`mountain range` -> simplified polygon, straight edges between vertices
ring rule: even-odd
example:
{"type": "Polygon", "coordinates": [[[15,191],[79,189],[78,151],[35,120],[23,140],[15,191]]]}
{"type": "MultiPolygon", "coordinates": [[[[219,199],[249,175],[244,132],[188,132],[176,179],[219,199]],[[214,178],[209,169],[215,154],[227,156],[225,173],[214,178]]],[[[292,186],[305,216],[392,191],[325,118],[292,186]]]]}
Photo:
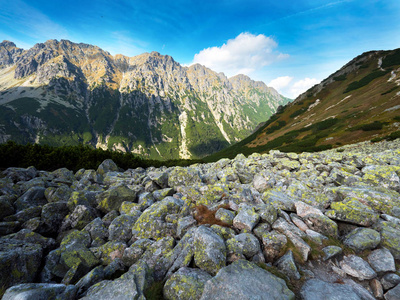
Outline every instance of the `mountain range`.
{"type": "Polygon", "coordinates": [[[369,140],[374,142],[386,139],[400,138],[400,49],[386,51],[372,51],[364,53],[355,58],[320,83],[312,87],[293,101],[280,109],[254,133],[245,139],[207,158],[209,161],[224,157],[233,157],[240,153],[248,155],[255,152],[263,153],[273,149],[292,152],[317,151],[369,140]]]}
{"type": "Polygon", "coordinates": [[[0,142],[11,140],[21,143],[36,143],[57,146],[63,145],[88,144],[98,148],[131,152],[153,159],[181,159],[198,158],[222,149],[248,136],[260,122],[267,120],[279,107],[291,101],[271,88],[244,75],[228,78],[222,73],[217,73],[201,65],[182,66],[170,56],[153,52],[131,57],[120,55],[112,55],[96,46],[62,40],[51,40],[34,45],[30,50],[19,49],[14,43],[7,41],[0,42],[0,142]]]}

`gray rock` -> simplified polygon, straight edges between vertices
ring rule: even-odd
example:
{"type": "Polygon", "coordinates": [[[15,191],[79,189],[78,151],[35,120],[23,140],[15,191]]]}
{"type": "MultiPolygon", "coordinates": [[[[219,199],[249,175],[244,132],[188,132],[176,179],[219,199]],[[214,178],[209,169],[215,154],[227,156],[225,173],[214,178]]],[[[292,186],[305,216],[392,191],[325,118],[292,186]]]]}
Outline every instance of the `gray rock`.
{"type": "Polygon", "coordinates": [[[257,238],[253,235],[249,233],[241,233],[226,241],[226,244],[228,249],[228,253],[231,253],[242,254],[247,258],[249,259],[261,251],[260,243],[259,242],[257,238]]]}
{"type": "Polygon", "coordinates": [[[104,278],[104,267],[102,266],[98,266],[93,269],[84,276],[77,282],[75,286],[77,287],[77,296],[82,298],[85,294],[86,296],[86,291],[93,285],[103,280],[104,278]]]}
{"type": "Polygon", "coordinates": [[[220,270],[216,276],[206,282],[202,296],[200,299],[204,300],[213,299],[218,299],[222,300],[227,299],[240,299],[244,300],[257,299],[263,299],[267,300],[274,299],[294,299],[295,295],[287,287],[285,282],[281,279],[262,269],[255,264],[244,260],[239,260],[220,270]]]}
{"type": "Polygon", "coordinates": [[[15,213],[15,211],[13,206],[9,199],[9,197],[5,196],[0,196],[0,220],[1,220],[5,217],[11,215],[15,213]]]}
{"type": "Polygon", "coordinates": [[[107,300],[112,299],[127,300],[138,299],[139,295],[136,284],[134,278],[128,278],[126,279],[118,279],[111,281],[102,281],[89,288],[85,297],[81,298],[83,300],[107,300]]]}
{"type": "Polygon", "coordinates": [[[118,172],[119,170],[117,165],[110,159],[106,159],[100,164],[96,172],[103,176],[108,172],[118,172]]]}
{"type": "Polygon", "coordinates": [[[164,172],[149,172],[148,174],[149,178],[162,188],[167,188],[168,186],[168,173],[164,172]]]}
{"type": "Polygon", "coordinates": [[[390,272],[394,272],[396,271],[395,262],[393,257],[389,250],[388,250],[384,248],[382,249],[377,249],[371,252],[368,256],[368,261],[371,266],[377,273],[390,272]]]}
{"type": "Polygon", "coordinates": [[[211,229],[204,226],[199,226],[194,234],[194,259],[195,263],[199,268],[204,270],[214,276],[221,268],[225,266],[226,262],[226,248],[224,240],[211,229]]]}
{"type": "Polygon", "coordinates": [[[34,244],[22,241],[3,238],[0,241],[0,287],[6,288],[19,283],[25,283],[34,281],[39,271],[39,268],[41,264],[43,252],[43,247],[38,244],[34,244]]]}
{"type": "Polygon", "coordinates": [[[262,207],[257,208],[257,212],[259,215],[262,222],[266,222],[271,225],[276,221],[278,217],[278,213],[276,208],[272,205],[271,204],[267,204],[265,205],[260,206],[262,207]]]}
{"type": "Polygon", "coordinates": [[[2,299],[5,300],[29,300],[33,299],[38,300],[42,299],[55,300],[59,299],[66,300],[71,300],[75,299],[76,289],[74,286],[67,286],[63,284],[36,283],[35,283],[27,283],[10,287],[5,293],[2,299]]]}
{"type": "Polygon", "coordinates": [[[109,227],[109,232],[108,236],[110,241],[118,241],[127,242],[131,239],[132,235],[132,228],[138,218],[136,217],[131,216],[127,215],[120,215],[113,220],[109,227]]]}
{"type": "Polygon", "coordinates": [[[389,274],[386,274],[382,277],[381,282],[384,289],[385,290],[386,290],[390,289],[399,284],[400,284],[400,276],[396,274],[392,273],[387,273],[389,274]]]}
{"type": "Polygon", "coordinates": [[[294,260],[292,251],[290,249],[289,251],[275,262],[274,264],[278,269],[279,270],[291,279],[298,280],[301,278],[300,274],[298,271],[296,264],[294,260]]]}
{"type": "Polygon", "coordinates": [[[72,189],[65,185],[63,185],[59,187],[48,187],[45,191],[45,196],[47,200],[49,203],[58,202],[67,202],[69,199],[71,195],[72,191],[72,189]]]}
{"type": "Polygon", "coordinates": [[[89,206],[83,205],[77,205],[71,214],[68,215],[63,221],[61,225],[60,231],[65,231],[72,228],[72,229],[76,229],[80,230],[82,229],[93,220],[97,217],[98,217],[98,215],[97,211],[93,208],[89,206]]]}
{"type": "Polygon", "coordinates": [[[32,207],[46,205],[47,201],[44,195],[45,189],[44,187],[37,186],[33,186],[14,202],[14,206],[16,207],[17,211],[19,211],[32,207]]]}
{"type": "Polygon", "coordinates": [[[192,216],[188,216],[186,217],[181,218],[178,220],[177,231],[177,236],[181,238],[184,236],[189,229],[197,224],[197,222],[192,216]]]}
{"type": "Polygon", "coordinates": [[[286,236],[275,231],[270,231],[272,232],[264,232],[260,234],[257,235],[261,240],[263,244],[263,252],[267,261],[272,262],[273,262],[283,248],[287,243],[287,238],[286,236]]]}
{"type": "Polygon", "coordinates": [[[357,228],[347,234],[343,242],[345,245],[359,252],[368,249],[372,249],[376,248],[379,244],[381,240],[380,233],[375,230],[368,228],[357,228]]]}
{"type": "Polygon", "coordinates": [[[350,256],[345,256],[341,262],[340,263],[340,267],[349,275],[355,277],[360,280],[367,280],[375,278],[377,275],[375,271],[371,268],[369,264],[360,257],[355,255],[348,255],[350,256]]]}
{"type": "Polygon", "coordinates": [[[329,246],[325,247],[321,250],[323,251],[325,255],[323,259],[325,261],[337,255],[342,253],[342,248],[341,248],[337,246],[329,246]]]}
{"type": "Polygon", "coordinates": [[[255,211],[253,207],[243,207],[239,212],[233,220],[233,226],[238,229],[242,230],[243,229],[249,230],[251,231],[258,223],[260,218],[258,214],[255,211]]]}
{"type": "Polygon", "coordinates": [[[207,281],[213,277],[203,270],[184,267],[181,268],[168,279],[165,284],[163,290],[164,298],[168,300],[196,300],[200,298],[203,292],[204,286],[207,281]]]}
{"type": "Polygon", "coordinates": [[[89,232],[92,241],[97,239],[106,240],[108,237],[109,232],[108,229],[105,224],[100,217],[98,217],[85,226],[83,230],[89,232]]]}
{"type": "Polygon", "coordinates": [[[400,284],[398,284],[398,285],[384,294],[384,296],[385,300],[396,300],[400,299],[400,284]]]}
{"type": "Polygon", "coordinates": [[[98,206],[97,208],[103,212],[107,213],[113,210],[117,210],[118,211],[122,203],[126,201],[135,202],[137,194],[137,192],[125,186],[114,186],[102,193],[97,196],[98,206]]]}
{"type": "Polygon", "coordinates": [[[381,237],[381,246],[382,246],[386,248],[391,252],[395,259],[400,259],[400,227],[396,227],[396,226],[389,222],[382,222],[383,225],[380,231],[381,237]]]}
{"type": "Polygon", "coordinates": [[[354,290],[350,286],[337,283],[330,283],[323,281],[319,279],[310,279],[303,285],[300,291],[301,299],[306,300],[318,300],[322,299],[331,300],[337,300],[341,299],[346,300],[362,300],[354,290]]]}
{"type": "Polygon", "coordinates": [[[41,219],[43,224],[43,228],[41,231],[43,232],[52,234],[53,233],[57,233],[59,228],[61,225],[63,220],[67,215],[69,211],[66,202],[55,202],[53,203],[49,203],[43,206],[41,214],[41,219]]]}

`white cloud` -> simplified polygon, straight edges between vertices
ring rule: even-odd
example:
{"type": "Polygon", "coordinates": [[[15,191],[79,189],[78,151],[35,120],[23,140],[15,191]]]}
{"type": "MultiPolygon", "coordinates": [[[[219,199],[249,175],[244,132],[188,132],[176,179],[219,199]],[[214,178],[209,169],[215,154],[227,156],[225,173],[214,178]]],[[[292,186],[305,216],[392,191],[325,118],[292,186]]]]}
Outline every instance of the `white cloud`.
{"type": "Polygon", "coordinates": [[[278,91],[280,91],[289,85],[290,83],[293,79],[293,77],[287,76],[283,76],[274,79],[267,84],[269,87],[273,87],[274,88],[278,91]]]}
{"type": "Polygon", "coordinates": [[[320,80],[319,80],[315,78],[308,78],[308,77],[294,83],[290,88],[289,93],[290,91],[290,97],[296,98],[298,96],[302,93],[303,93],[316,84],[320,83],[320,80]]]}
{"type": "Polygon", "coordinates": [[[220,47],[212,47],[204,49],[195,55],[192,63],[198,63],[218,72],[223,72],[228,76],[233,76],[239,74],[244,74],[248,75],[254,71],[262,68],[274,62],[287,58],[290,55],[280,53],[274,50],[278,45],[273,39],[262,34],[256,35],[249,33],[242,33],[234,39],[230,39],[220,47]]]}
{"type": "Polygon", "coordinates": [[[288,76],[282,76],[274,79],[270,81],[267,85],[274,88],[281,94],[287,97],[294,99],[298,97],[302,93],[303,93],[316,84],[320,83],[320,80],[313,78],[306,78],[293,82],[294,77],[288,76]]]}

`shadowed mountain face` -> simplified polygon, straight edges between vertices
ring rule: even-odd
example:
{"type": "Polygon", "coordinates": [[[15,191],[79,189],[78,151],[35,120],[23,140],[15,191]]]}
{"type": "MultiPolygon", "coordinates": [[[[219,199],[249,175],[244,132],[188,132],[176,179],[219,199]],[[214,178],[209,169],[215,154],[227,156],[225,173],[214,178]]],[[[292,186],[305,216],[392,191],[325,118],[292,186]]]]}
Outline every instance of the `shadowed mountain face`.
{"type": "Polygon", "coordinates": [[[308,151],[315,151],[368,140],[377,141],[384,139],[394,139],[400,137],[400,49],[389,51],[371,51],[358,56],[319,84],[314,86],[295,100],[281,109],[253,134],[244,140],[214,155],[209,159],[216,159],[220,157],[233,157],[239,153],[250,154],[254,152],[264,152],[274,149],[299,152],[308,151]]]}
{"type": "Polygon", "coordinates": [[[182,66],[170,57],[154,52],[132,57],[120,55],[113,56],[95,46],[62,40],[50,40],[26,50],[19,49],[11,42],[5,41],[0,44],[0,142],[12,140],[22,143],[32,142],[59,145],[85,143],[98,147],[137,153],[147,157],[161,159],[196,158],[215,152],[247,136],[256,126],[274,113],[279,105],[285,104],[289,101],[261,82],[255,82],[246,76],[240,75],[228,79],[224,74],[215,72],[198,64],[187,67],[182,66]]]}

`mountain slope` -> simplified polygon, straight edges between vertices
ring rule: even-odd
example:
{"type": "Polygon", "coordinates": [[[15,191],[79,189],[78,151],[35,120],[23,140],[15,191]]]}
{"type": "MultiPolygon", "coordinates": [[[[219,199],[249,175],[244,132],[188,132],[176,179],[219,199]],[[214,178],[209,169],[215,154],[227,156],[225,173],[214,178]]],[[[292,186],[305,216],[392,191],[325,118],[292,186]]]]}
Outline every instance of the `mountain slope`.
{"type": "Polygon", "coordinates": [[[244,140],[210,157],[209,159],[216,159],[220,157],[232,157],[239,153],[250,154],[254,152],[264,152],[274,149],[299,152],[321,150],[346,144],[370,140],[376,141],[385,138],[391,138],[400,137],[400,49],[389,51],[371,51],[358,56],[319,84],[313,87],[280,110],[273,116],[256,132],[244,140]]]}
{"type": "Polygon", "coordinates": [[[170,57],[154,52],[131,57],[120,55],[113,56],[96,46],[65,41],[50,40],[26,50],[19,49],[11,42],[5,41],[0,44],[0,143],[11,139],[21,143],[32,142],[56,145],[85,143],[98,147],[137,153],[147,157],[161,159],[194,158],[215,152],[247,136],[262,121],[274,113],[279,105],[287,103],[289,99],[283,97],[263,83],[253,81],[246,76],[240,75],[228,79],[224,74],[215,72],[201,65],[182,66],[170,57]]]}

